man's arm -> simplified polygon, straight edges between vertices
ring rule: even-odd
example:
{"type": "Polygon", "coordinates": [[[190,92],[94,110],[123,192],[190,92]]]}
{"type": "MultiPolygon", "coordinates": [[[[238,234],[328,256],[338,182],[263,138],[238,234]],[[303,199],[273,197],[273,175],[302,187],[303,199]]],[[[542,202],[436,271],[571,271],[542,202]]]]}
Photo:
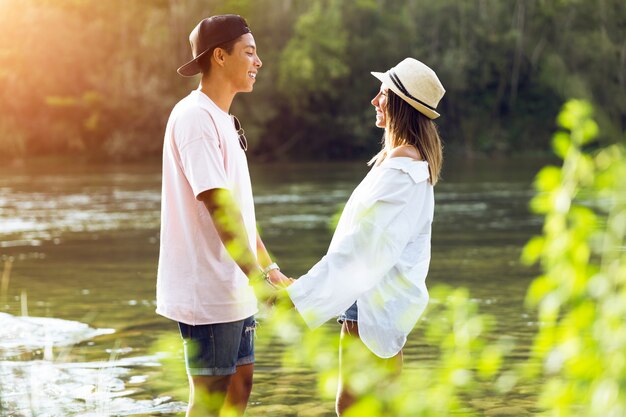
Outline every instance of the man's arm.
{"type": "MultiPolygon", "coordinates": [[[[265,246],[258,233],[256,241],[257,247],[257,254],[258,260],[261,266],[264,270],[273,263],[270,255],[265,246]]],[[[279,269],[274,269],[269,272],[268,277],[270,283],[276,286],[287,286],[292,283],[293,280],[284,275],[279,269]]]]}
{"type": "MultiPolygon", "coordinates": [[[[258,235],[256,240],[257,246],[258,260],[249,246],[248,236],[241,213],[229,190],[225,189],[213,189],[202,192],[197,198],[203,202],[210,214],[217,231],[228,253],[250,280],[254,280],[261,277],[265,268],[272,264],[271,258],[263,243],[258,235]]],[[[287,286],[293,281],[284,275],[276,268],[269,273],[268,278],[269,282],[276,286],[287,286]]]]}
{"type": "Polygon", "coordinates": [[[247,233],[240,210],[233,198],[230,190],[217,188],[205,191],[198,195],[198,200],[202,201],[207,209],[211,217],[222,242],[228,253],[250,280],[254,280],[262,275],[263,270],[250,247],[247,233]]]}

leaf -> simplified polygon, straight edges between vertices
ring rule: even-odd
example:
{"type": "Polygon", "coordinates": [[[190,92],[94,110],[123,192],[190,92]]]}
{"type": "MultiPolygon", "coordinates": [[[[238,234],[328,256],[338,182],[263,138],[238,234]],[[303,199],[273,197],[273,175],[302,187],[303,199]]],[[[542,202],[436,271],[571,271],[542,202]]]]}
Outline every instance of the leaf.
{"type": "Polygon", "coordinates": [[[568,134],[564,132],[557,132],[553,137],[552,143],[552,147],[556,155],[564,159],[571,147],[571,140],[568,134]]]}
{"type": "Polygon", "coordinates": [[[553,166],[546,166],[538,173],[535,179],[534,185],[537,190],[543,192],[548,192],[553,191],[559,187],[561,182],[561,169],[557,167],[553,166]]]}
{"type": "Polygon", "coordinates": [[[582,144],[586,144],[594,140],[598,134],[599,130],[597,123],[593,120],[588,119],[583,122],[581,127],[582,135],[582,144]]]}
{"type": "Polygon", "coordinates": [[[535,236],[525,245],[521,256],[522,262],[527,265],[531,265],[537,262],[541,255],[544,247],[545,239],[543,236],[535,236]]]}
{"type": "Polygon", "coordinates": [[[571,131],[577,128],[578,125],[592,115],[592,107],[588,102],[581,100],[570,100],[565,105],[563,109],[557,118],[559,125],[571,131]]]}

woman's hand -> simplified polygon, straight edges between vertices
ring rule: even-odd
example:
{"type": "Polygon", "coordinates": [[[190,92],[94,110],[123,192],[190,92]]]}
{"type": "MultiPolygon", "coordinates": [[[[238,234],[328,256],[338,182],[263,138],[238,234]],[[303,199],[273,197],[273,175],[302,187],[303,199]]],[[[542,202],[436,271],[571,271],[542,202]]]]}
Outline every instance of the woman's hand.
{"type": "Polygon", "coordinates": [[[286,276],[278,269],[273,269],[275,270],[270,271],[268,275],[268,279],[269,283],[278,288],[286,288],[294,282],[294,279],[290,278],[286,276]]]}

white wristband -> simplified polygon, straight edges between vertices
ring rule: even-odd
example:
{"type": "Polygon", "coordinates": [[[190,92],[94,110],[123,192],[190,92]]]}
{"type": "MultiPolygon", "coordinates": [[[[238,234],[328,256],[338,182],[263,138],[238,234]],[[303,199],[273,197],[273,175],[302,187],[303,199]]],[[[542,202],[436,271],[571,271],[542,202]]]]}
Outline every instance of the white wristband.
{"type": "Polygon", "coordinates": [[[273,263],[272,263],[263,270],[263,274],[266,279],[270,278],[269,277],[269,273],[273,270],[280,270],[280,268],[275,262],[273,263]]]}

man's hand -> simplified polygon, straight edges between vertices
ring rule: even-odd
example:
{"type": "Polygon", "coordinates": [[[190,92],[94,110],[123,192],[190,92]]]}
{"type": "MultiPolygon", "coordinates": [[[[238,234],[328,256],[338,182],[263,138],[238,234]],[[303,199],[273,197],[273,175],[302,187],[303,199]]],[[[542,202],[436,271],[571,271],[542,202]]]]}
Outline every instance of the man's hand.
{"type": "Polygon", "coordinates": [[[270,284],[279,289],[285,288],[295,281],[293,279],[286,276],[277,269],[275,269],[270,271],[267,278],[270,284]]]}
{"type": "Polygon", "coordinates": [[[256,295],[259,300],[268,307],[270,307],[278,303],[283,303],[285,299],[289,299],[288,294],[284,291],[286,287],[290,285],[294,280],[285,276],[285,275],[278,270],[272,270],[268,275],[267,279],[264,277],[260,277],[253,281],[256,295]]]}

